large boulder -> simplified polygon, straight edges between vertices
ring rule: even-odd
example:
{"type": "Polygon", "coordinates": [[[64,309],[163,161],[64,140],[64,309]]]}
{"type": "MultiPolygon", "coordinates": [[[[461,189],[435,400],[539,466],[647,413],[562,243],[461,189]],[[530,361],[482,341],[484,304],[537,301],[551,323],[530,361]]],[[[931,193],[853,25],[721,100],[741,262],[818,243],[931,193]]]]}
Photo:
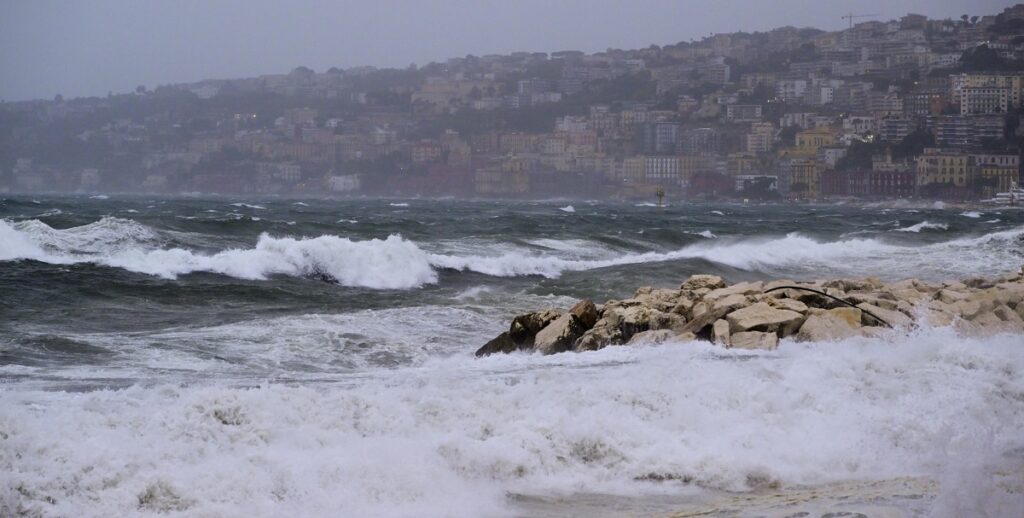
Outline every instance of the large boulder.
{"type": "Polygon", "coordinates": [[[897,301],[894,295],[888,293],[850,292],[846,294],[845,300],[854,304],[865,303],[880,307],[884,309],[893,310],[897,309],[897,301]]]}
{"type": "Polygon", "coordinates": [[[687,321],[683,316],[673,313],[657,312],[650,315],[648,322],[648,330],[669,330],[675,333],[681,333],[687,321]]]}
{"type": "Polygon", "coordinates": [[[516,316],[512,322],[508,333],[511,340],[517,344],[526,348],[532,347],[537,333],[562,315],[560,311],[552,309],[549,309],[540,311],[516,316]]]}
{"type": "Polygon", "coordinates": [[[692,275],[681,284],[680,289],[686,291],[695,291],[699,289],[715,290],[716,289],[723,288],[727,285],[720,276],[699,274],[697,275],[692,275]]]}
{"type": "Polygon", "coordinates": [[[730,343],[730,327],[727,321],[723,319],[718,319],[712,325],[712,333],[711,337],[713,343],[726,347],[728,347],[730,343]]]}
{"type": "Polygon", "coordinates": [[[633,335],[627,343],[627,345],[650,344],[660,344],[668,341],[674,338],[675,335],[670,330],[664,329],[660,329],[658,330],[650,330],[641,332],[633,335]]]}
{"type": "Polygon", "coordinates": [[[877,278],[870,277],[865,279],[842,279],[830,280],[822,283],[822,287],[837,289],[844,292],[857,291],[873,291],[881,288],[885,285],[877,278]]]}
{"type": "Polygon", "coordinates": [[[949,289],[940,289],[935,296],[936,299],[948,304],[950,304],[967,299],[969,294],[965,292],[961,292],[949,289]]]}
{"type": "Polygon", "coordinates": [[[1001,303],[1014,307],[1024,303],[1024,282],[1009,282],[997,284],[993,289],[999,294],[997,298],[1001,303]]]}
{"type": "Polygon", "coordinates": [[[681,292],[677,290],[665,289],[648,289],[644,292],[638,291],[634,298],[642,303],[642,305],[664,312],[671,312],[677,305],[680,301],[681,296],[681,292]]]}
{"type": "Polygon", "coordinates": [[[718,311],[730,312],[748,305],[752,303],[751,299],[746,295],[742,294],[731,294],[715,301],[711,307],[713,310],[718,311]]]}
{"type": "Polygon", "coordinates": [[[905,327],[913,324],[913,320],[902,312],[882,308],[866,303],[857,304],[857,307],[862,310],[862,324],[868,326],[876,326],[881,325],[873,315],[881,319],[887,324],[892,327],[905,327]]]}
{"type": "Polygon", "coordinates": [[[783,336],[791,334],[797,330],[805,318],[802,314],[792,311],[774,308],[765,302],[760,302],[749,306],[745,307],[729,313],[726,318],[730,325],[730,330],[732,334],[753,331],[779,333],[783,336]]]}
{"type": "Polygon", "coordinates": [[[685,317],[690,317],[692,314],[692,310],[694,306],[694,301],[688,297],[680,296],[677,300],[676,304],[670,310],[670,312],[681,315],[685,317]]]}
{"type": "Polygon", "coordinates": [[[746,349],[756,349],[771,350],[777,348],[779,339],[777,334],[770,332],[747,331],[745,332],[732,333],[730,337],[730,345],[733,348],[746,349]]]}
{"type": "Polygon", "coordinates": [[[837,308],[831,310],[815,312],[809,315],[800,328],[795,337],[799,341],[810,341],[819,342],[839,340],[859,335],[861,327],[861,310],[853,308],[837,308]]]}
{"type": "Polygon", "coordinates": [[[582,336],[586,329],[575,315],[566,313],[556,319],[537,333],[534,342],[534,350],[546,355],[567,351],[571,349],[575,341],[582,336]]]}
{"type": "Polygon", "coordinates": [[[655,309],[644,306],[633,306],[621,310],[620,313],[622,320],[619,327],[625,340],[629,340],[632,335],[641,332],[651,329],[651,320],[661,313],[655,309]]]}
{"type": "Polygon", "coordinates": [[[614,309],[606,309],[600,318],[591,329],[587,330],[573,345],[574,350],[578,352],[585,351],[598,350],[610,345],[618,345],[626,342],[620,328],[623,319],[620,313],[614,309]]]}
{"type": "MultiPolygon", "coordinates": [[[[1024,324],[1024,319],[1016,312],[1007,305],[1000,305],[993,310],[993,314],[998,317],[1002,321],[1007,322],[1011,322],[1020,324],[1024,324]]],[[[1018,310],[1022,309],[1022,305],[1018,305],[1018,310]]]]}
{"type": "Polygon", "coordinates": [[[771,297],[766,299],[766,302],[776,308],[792,311],[799,313],[807,313],[809,309],[807,305],[797,300],[788,298],[777,298],[771,297]]]}
{"type": "Polygon", "coordinates": [[[681,332],[686,333],[691,333],[695,335],[701,335],[703,330],[717,320],[723,317],[729,311],[725,309],[707,309],[698,313],[695,306],[693,318],[684,326],[681,332]]]}
{"type": "Polygon", "coordinates": [[[569,313],[575,316],[586,329],[592,328],[600,316],[594,303],[589,299],[584,299],[580,301],[569,310],[569,313]]]}
{"type": "Polygon", "coordinates": [[[758,281],[756,282],[745,282],[734,284],[734,285],[713,290],[704,296],[704,299],[710,301],[716,301],[723,298],[734,295],[749,295],[762,293],[763,287],[763,282],[758,281]]]}
{"type": "Polygon", "coordinates": [[[486,356],[497,353],[510,353],[520,349],[520,346],[513,341],[507,332],[503,332],[496,337],[477,350],[474,354],[478,357],[486,356]]]}

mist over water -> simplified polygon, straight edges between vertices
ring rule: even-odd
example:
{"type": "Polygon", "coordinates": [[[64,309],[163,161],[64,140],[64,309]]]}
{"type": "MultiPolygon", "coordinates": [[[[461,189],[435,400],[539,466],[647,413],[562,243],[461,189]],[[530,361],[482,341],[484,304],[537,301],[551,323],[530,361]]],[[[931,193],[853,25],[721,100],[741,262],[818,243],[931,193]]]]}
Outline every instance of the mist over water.
{"type": "Polygon", "coordinates": [[[44,515],[224,515],[563,515],[586,498],[671,498],[666,510],[729,498],[732,491],[886,481],[909,476],[908,499],[876,503],[912,513],[955,516],[982,507],[996,517],[1022,503],[1001,490],[1024,461],[1020,430],[1024,424],[1024,355],[1015,336],[965,340],[949,329],[923,329],[831,344],[784,343],[773,353],[727,351],[702,344],[632,347],[546,357],[517,354],[476,360],[471,352],[503,329],[515,313],[546,307],[567,307],[580,298],[624,298],[643,285],[674,287],[690,273],[715,273],[730,279],[859,277],[944,279],[1005,274],[1024,264],[1024,211],[1002,208],[967,214],[953,210],[828,206],[684,205],[666,207],[596,202],[506,202],[439,200],[334,200],[112,197],[3,198],[0,207],[0,470],[10,474],[0,489],[0,514],[20,507],[44,515]],[[577,504],[546,507],[560,497],[577,504]]]}

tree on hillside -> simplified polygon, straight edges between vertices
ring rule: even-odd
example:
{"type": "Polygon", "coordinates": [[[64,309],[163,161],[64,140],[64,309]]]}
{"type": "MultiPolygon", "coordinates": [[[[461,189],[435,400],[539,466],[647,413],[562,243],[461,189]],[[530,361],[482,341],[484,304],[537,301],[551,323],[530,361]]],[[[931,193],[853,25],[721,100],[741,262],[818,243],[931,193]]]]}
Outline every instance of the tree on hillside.
{"type": "Polygon", "coordinates": [[[933,147],[935,144],[935,139],[933,134],[925,129],[919,127],[913,132],[909,134],[897,144],[892,147],[892,150],[894,158],[903,158],[917,156],[921,154],[926,147],[933,147]]]}
{"type": "Polygon", "coordinates": [[[841,171],[863,169],[872,169],[872,157],[884,151],[885,145],[879,142],[874,142],[854,141],[849,147],[846,155],[839,160],[836,165],[836,170],[841,171]]]}

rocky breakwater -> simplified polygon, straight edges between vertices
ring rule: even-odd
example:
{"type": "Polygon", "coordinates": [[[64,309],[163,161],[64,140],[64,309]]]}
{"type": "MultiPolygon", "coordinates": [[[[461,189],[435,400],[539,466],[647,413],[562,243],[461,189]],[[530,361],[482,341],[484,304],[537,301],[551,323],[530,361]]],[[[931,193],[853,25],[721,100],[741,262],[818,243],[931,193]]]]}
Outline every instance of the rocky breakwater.
{"type": "Polygon", "coordinates": [[[585,298],[568,310],[548,309],[516,316],[508,329],[476,351],[477,356],[528,350],[543,354],[595,350],[615,345],[706,340],[726,348],[775,349],[782,338],[803,341],[832,341],[858,336],[873,336],[890,328],[903,332],[917,325],[954,326],[962,334],[981,335],[1005,332],[1024,333],[1024,271],[995,279],[978,278],[934,284],[914,279],[886,283],[874,278],[799,282],[784,280],[745,282],[728,285],[720,276],[694,275],[684,281],[678,289],[639,288],[631,299],[610,300],[599,306],[585,298]]]}

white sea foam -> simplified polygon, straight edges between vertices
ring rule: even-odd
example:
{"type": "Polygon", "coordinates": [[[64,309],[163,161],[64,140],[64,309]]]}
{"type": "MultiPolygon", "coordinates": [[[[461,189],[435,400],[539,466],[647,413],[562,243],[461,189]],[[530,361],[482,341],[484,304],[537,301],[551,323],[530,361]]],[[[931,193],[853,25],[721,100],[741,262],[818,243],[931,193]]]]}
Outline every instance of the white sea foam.
{"type": "Polygon", "coordinates": [[[413,243],[394,234],[383,240],[354,241],[336,236],[322,236],[310,239],[278,238],[263,234],[253,249],[234,249],[208,255],[180,248],[160,249],[153,243],[157,238],[155,231],[132,221],[115,218],[104,218],[95,223],[58,231],[37,220],[14,223],[0,221],[0,236],[9,237],[0,241],[0,257],[4,260],[31,259],[60,264],[87,262],[126,269],[130,271],[170,278],[193,272],[213,272],[245,279],[261,279],[277,274],[301,276],[318,275],[326,276],[344,285],[385,289],[405,289],[435,282],[437,277],[424,252],[413,243]]]}
{"type": "Polygon", "coordinates": [[[100,194],[101,195],[94,195],[89,197],[90,199],[105,200],[109,199],[109,196],[100,194]]]}
{"type": "Polygon", "coordinates": [[[976,211],[968,211],[960,214],[962,216],[970,218],[979,218],[981,217],[981,213],[976,211]]]}
{"type": "Polygon", "coordinates": [[[698,343],[609,349],[592,353],[550,356],[514,355],[472,360],[468,346],[460,357],[434,360],[416,367],[362,373],[328,385],[233,387],[213,382],[191,386],[170,382],[121,390],[68,393],[39,390],[0,390],[0,459],[9,459],[0,486],[0,515],[21,508],[28,514],[91,516],[268,516],[439,516],[522,515],[507,492],[556,497],[583,491],[613,495],[646,495],[723,490],[744,491],[767,484],[782,487],[909,476],[937,479],[939,498],[926,514],[995,515],[1024,505],[1020,495],[986,464],[1021,448],[1024,423],[1024,362],[1016,337],[1002,336],[979,340],[959,338],[949,330],[924,329],[906,339],[856,339],[834,344],[784,344],[769,354],[729,351],[698,343]],[[652,474],[693,480],[689,491],[677,482],[658,484],[634,480],[652,474]]]}
{"type": "Polygon", "coordinates": [[[845,239],[824,242],[795,233],[780,237],[724,238],[704,241],[677,250],[626,254],[595,243],[568,241],[567,246],[555,246],[556,239],[537,243],[555,251],[550,253],[501,244],[451,248],[427,252],[415,243],[394,235],[382,240],[357,241],[330,235],[302,239],[278,238],[263,234],[252,249],[230,249],[211,255],[181,248],[161,249],[158,232],[132,221],[109,217],[85,226],[57,230],[35,219],[16,223],[0,221],[0,231],[11,237],[0,242],[1,260],[32,259],[60,264],[88,262],[169,278],[193,272],[213,272],[246,279],[264,279],[270,275],[326,276],[348,286],[393,289],[408,289],[436,282],[438,268],[471,271],[494,276],[537,275],[554,278],[563,273],[632,264],[650,263],[686,259],[704,259],[738,268],[789,276],[876,275],[888,278],[903,278],[906,264],[916,264],[915,276],[934,279],[1006,272],[1019,268],[1018,242],[1024,234],[1024,227],[925,245],[901,245],[877,239],[845,239]]]}
{"type": "Polygon", "coordinates": [[[560,208],[561,211],[569,213],[575,213],[575,209],[572,205],[568,205],[560,208]]]}
{"type": "Polygon", "coordinates": [[[710,211],[710,214],[721,216],[722,216],[726,215],[721,211],[717,210],[714,210],[710,211]]]}
{"type": "Polygon", "coordinates": [[[709,230],[702,230],[704,231],[697,232],[687,231],[688,234],[697,235],[703,237],[707,239],[717,239],[718,236],[709,230]]]}
{"type": "Polygon", "coordinates": [[[409,207],[409,204],[407,203],[389,203],[389,206],[396,207],[409,207]]]}
{"type": "Polygon", "coordinates": [[[921,222],[907,227],[895,229],[895,231],[902,232],[909,232],[918,233],[924,230],[947,230],[949,225],[942,223],[934,223],[926,221],[921,222]]]}
{"type": "Polygon", "coordinates": [[[267,208],[259,205],[244,203],[232,203],[231,206],[242,208],[246,208],[258,210],[264,210],[267,208]]]}
{"type": "Polygon", "coordinates": [[[905,264],[919,265],[913,275],[923,278],[936,279],[1013,271],[1019,267],[1018,245],[1014,242],[1024,236],[1024,227],[973,238],[964,238],[927,245],[898,245],[875,239],[848,239],[824,242],[795,233],[780,237],[741,238],[723,238],[701,242],[673,251],[606,255],[600,258],[575,259],[557,255],[540,255],[524,251],[507,251],[498,255],[430,254],[430,263],[437,267],[471,271],[498,276],[538,275],[555,278],[567,271],[579,271],[616,266],[687,259],[704,259],[742,269],[767,271],[771,274],[820,277],[825,274],[848,275],[874,275],[890,278],[906,277],[905,264]]]}

